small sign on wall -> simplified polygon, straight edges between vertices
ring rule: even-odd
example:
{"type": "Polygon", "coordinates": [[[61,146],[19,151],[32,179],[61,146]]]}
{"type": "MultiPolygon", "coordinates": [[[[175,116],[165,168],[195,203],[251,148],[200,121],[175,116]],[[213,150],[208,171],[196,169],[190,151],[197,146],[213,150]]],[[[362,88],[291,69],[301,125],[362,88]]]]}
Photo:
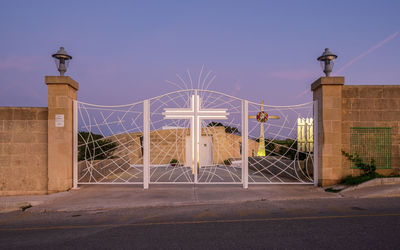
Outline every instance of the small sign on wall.
{"type": "Polygon", "coordinates": [[[64,127],[64,114],[56,114],[55,117],[55,127],[64,127]]]}

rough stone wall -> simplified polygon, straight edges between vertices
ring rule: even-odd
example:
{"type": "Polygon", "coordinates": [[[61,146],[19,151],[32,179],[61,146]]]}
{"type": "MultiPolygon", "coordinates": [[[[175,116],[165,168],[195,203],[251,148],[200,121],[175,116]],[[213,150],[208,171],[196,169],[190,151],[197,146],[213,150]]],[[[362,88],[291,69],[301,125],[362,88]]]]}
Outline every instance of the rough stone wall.
{"type": "MultiPolygon", "coordinates": [[[[400,166],[400,136],[399,132],[400,116],[400,86],[396,85],[344,85],[342,89],[342,149],[349,152],[350,148],[350,127],[391,127],[392,137],[392,169],[382,169],[377,171],[383,174],[389,174],[393,172],[398,173],[400,166]]],[[[351,174],[359,174],[358,170],[350,169],[348,160],[343,157],[343,176],[351,174]]]]}
{"type": "Polygon", "coordinates": [[[0,107],[0,195],[38,194],[43,194],[47,193],[47,165],[48,153],[47,149],[48,143],[48,108],[0,107]]]}
{"type": "MultiPolygon", "coordinates": [[[[189,136],[189,129],[172,129],[170,130],[158,130],[150,132],[150,163],[155,165],[168,164],[171,159],[176,159],[181,163],[185,163],[186,136],[189,136]]],[[[125,158],[132,164],[143,164],[142,152],[140,138],[143,133],[131,133],[129,134],[121,134],[109,137],[112,140],[118,144],[118,149],[112,153],[121,158],[125,158]]]]}
{"type": "Polygon", "coordinates": [[[167,164],[173,159],[177,159],[181,164],[185,163],[186,156],[185,152],[186,146],[186,136],[189,136],[189,129],[175,129],[169,130],[158,130],[150,132],[150,163],[155,165],[162,164],[167,164]]]}
{"type": "MultiPolygon", "coordinates": [[[[158,130],[150,132],[150,160],[151,164],[168,164],[172,158],[177,159],[180,163],[184,164],[186,160],[186,137],[190,136],[190,132],[189,129],[169,129],[167,130],[158,130]]],[[[222,164],[227,159],[234,158],[241,159],[240,146],[243,138],[239,135],[226,133],[224,127],[213,127],[211,128],[202,128],[201,136],[211,136],[213,144],[213,164],[222,164]]],[[[118,143],[119,147],[113,154],[121,158],[126,158],[132,164],[143,164],[143,159],[141,150],[140,137],[143,133],[132,133],[128,134],[122,134],[110,137],[108,138],[118,143]]],[[[248,153],[250,157],[253,152],[257,152],[258,144],[256,141],[249,139],[248,153]]]]}
{"type": "Polygon", "coordinates": [[[143,160],[142,153],[140,138],[142,135],[142,133],[131,133],[127,134],[120,134],[108,137],[107,139],[109,139],[116,143],[118,145],[116,150],[114,152],[113,150],[113,155],[120,158],[125,159],[126,162],[129,162],[129,164],[137,165],[138,164],[143,164],[143,160]]]}
{"type": "MultiPolygon", "coordinates": [[[[212,133],[209,134],[213,136],[213,158],[214,164],[222,164],[225,160],[234,158],[235,159],[241,159],[241,150],[242,136],[225,132],[225,127],[214,127],[212,133]]],[[[256,141],[249,139],[248,142],[248,155],[252,157],[252,152],[257,153],[258,148],[258,144],[256,141]]]]}

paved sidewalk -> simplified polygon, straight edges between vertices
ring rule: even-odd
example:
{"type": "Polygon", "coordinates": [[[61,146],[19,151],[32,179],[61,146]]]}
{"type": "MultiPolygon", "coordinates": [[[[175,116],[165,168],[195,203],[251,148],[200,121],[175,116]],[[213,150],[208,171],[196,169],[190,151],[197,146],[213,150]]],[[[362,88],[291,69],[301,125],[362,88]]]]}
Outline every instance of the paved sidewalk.
{"type": "Polygon", "coordinates": [[[362,188],[354,189],[346,189],[339,193],[344,197],[359,198],[368,198],[389,197],[400,197],[400,184],[388,184],[390,185],[374,186],[367,186],[362,188]]]}
{"type": "Polygon", "coordinates": [[[20,207],[30,204],[33,206],[29,211],[68,211],[97,210],[154,206],[171,206],[201,204],[217,204],[264,200],[270,201],[285,200],[305,200],[339,198],[399,197],[400,197],[400,184],[369,187],[350,191],[342,193],[337,193],[325,192],[323,188],[306,185],[252,185],[248,189],[244,189],[239,185],[188,185],[151,185],[149,189],[145,190],[140,185],[83,185],[77,190],[48,195],[26,196],[16,196],[0,197],[0,211],[3,212],[20,209],[20,207]]]}
{"type": "Polygon", "coordinates": [[[62,193],[57,193],[49,195],[34,195],[12,196],[0,196],[0,213],[8,212],[10,211],[19,210],[23,207],[29,206],[29,205],[34,207],[47,202],[50,202],[64,196],[68,196],[70,192],[60,192],[62,193]]]}
{"type": "Polygon", "coordinates": [[[150,185],[150,189],[144,190],[140,185],[82,185],[80,189],[56,194],[35,196],[20,196],[0,197],[0,204],[5,202],[9,204],[9,209],[19,209],[23,205],[30,204],[34,207],[29,210],[65,211],[94,210],[154,206],[170,206],[196,204],[206,204],[229,203],[262,200],[282,200],[305,199],[318,199],[325,198],[340,197],[340,195],[326,192],[321,188],[316,188],[310,185],[261,185],[251,186],[247,189],[243,189],[241,185],[194,185],[190,184],[172,185],[160,185],[150,185]]]}

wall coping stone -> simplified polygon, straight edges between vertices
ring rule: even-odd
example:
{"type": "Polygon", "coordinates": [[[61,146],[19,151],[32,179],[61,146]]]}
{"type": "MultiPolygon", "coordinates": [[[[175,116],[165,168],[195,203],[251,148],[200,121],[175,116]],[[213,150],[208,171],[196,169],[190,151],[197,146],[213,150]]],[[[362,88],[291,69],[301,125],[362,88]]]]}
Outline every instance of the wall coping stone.
{"type": "Polygon", "coordinates": [[[79,84],[69,76],[45,76],[45,83],[48,85],[63,85],[67,84],[68,85],[77,91],[79,88],[79,84]]]}
{"type": "Polygon", "coordinates": [[[322,86],[323,85],[344,85],[345,79],[344,81],[344,77],[321,77],[315,81],[311,84],[311,90],[313,91],[322,86]]]}
{"type": "Polygon", "coordinates": [[[388,84],[382,85],[372,84],[374,85],[346,85],[343,87],[348,88],[387,88],[396,87],[400,87],[400,85],[398,84],[390,84],[392,85],[388,84]]]}
{"type": "Polygon", "coordinates": [[[41,109],[46,110],[49,108],[47,107],[40,107],[24,106],[1,106],[0,109],[41,109]]]}

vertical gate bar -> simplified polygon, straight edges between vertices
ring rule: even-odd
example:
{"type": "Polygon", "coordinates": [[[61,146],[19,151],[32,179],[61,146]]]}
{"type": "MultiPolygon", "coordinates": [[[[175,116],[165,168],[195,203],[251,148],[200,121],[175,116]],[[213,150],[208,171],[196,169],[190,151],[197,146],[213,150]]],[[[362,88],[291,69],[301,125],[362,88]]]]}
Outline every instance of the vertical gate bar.
{"type": "Polygon", "coordinates": [[[246,100],[242,100],[242,178],[243,188],[247,189],[248,187],[248,101],[246,100]]]}
{"type": "Polygon", "coordinates": [[[305,131],[304,135],[305,133],[304,142],[304,148],[306,152],[306,155],[308,151],[309,153],[309,149],[307,144],[308,142],[308,128],[307,119],[305,119],[304,124],[304,133],[305,131]]]}
{"type": "Polygon", "coordinates": [[[313,103],[313,121],[314,137],[313,139],[314,143],[313,148],[314,146],[313,152],[314,150],[314,161],[313,170],[314,186],[318,186],[318,164],[319,158],[318,153],[318,100],[315,100],[313,103]]]}
{"type": "Polygon", "coordinates": [[[199,166],[198,161],[199,161],[198,148],[199,147],[198,143],[200,140],[200,138],[197,138],[201,136],[201,128],[198,118],[198,94],[196,89],[194,92],[194,105],[193,103],[194,109],[194,143],[191,144],[194,145],[194,182],[197,183],[198,183],[198,170],[199,166]],[[198,131],[200,130],[200,135],[198,135],[198,131]],[[199,125],[200,127],[200,128],[198,127],[199,125]]]}
{"type": "Polygon", "coordinates": [[[73,100],[73,188],[76,189],[78,188],[78,119],[77,100],[73,100]]]}
{"type": "Polygon", "coordinates": [[[149,100],[145,100],[143,103],[143,186],[144,190],[149,188],[149,183],[150,161],[150,110],[150,104],[149,100]]]}

